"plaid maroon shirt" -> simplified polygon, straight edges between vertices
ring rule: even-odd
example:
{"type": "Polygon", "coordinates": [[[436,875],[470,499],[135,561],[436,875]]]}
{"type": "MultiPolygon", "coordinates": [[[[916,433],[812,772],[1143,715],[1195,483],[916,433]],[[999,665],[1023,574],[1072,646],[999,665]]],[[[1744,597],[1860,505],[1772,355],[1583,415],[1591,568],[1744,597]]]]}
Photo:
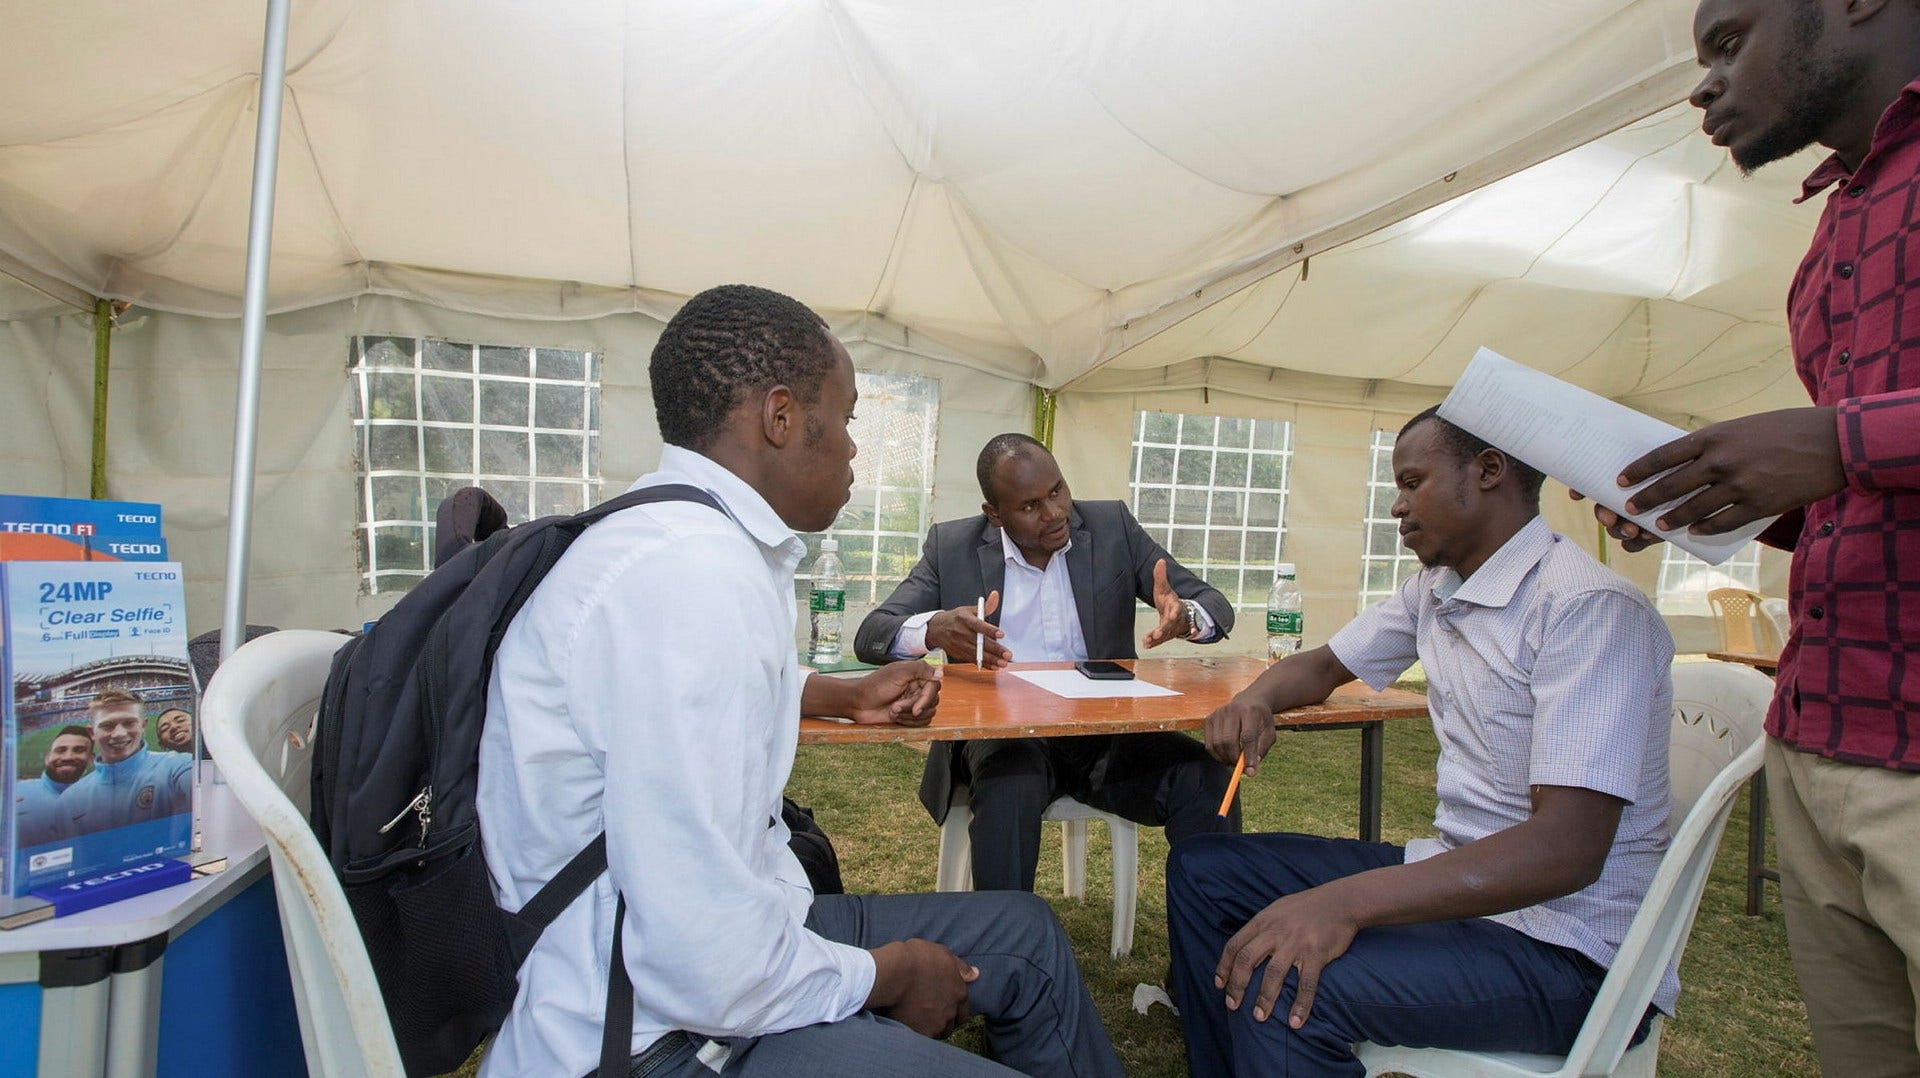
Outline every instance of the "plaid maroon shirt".
{"type": "Polygon", "coordinates": [[[1836,408],[1838,437],[1847,486],[1837,494],[1784,517],[1761,538],[1793,552],[1790,589],[1792,630],[1781,656],[1777,689],[1766,730],[1799,750],[1865,765],[1920,772],[1920,230],[1920,80],[1914,81],[1881,117],[1868,154],[1853,174],[1833,155],[1806,179],[1800,202],[1837,183],[1789,292],[1788,311],[1798,373],[1817,405],[1836,408]]]}

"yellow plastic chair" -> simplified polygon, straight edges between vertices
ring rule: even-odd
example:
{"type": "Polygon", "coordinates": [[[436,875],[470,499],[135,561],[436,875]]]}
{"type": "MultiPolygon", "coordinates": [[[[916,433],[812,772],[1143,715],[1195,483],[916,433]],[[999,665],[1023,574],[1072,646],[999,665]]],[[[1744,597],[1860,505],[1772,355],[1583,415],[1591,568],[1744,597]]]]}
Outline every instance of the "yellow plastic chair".
{"type": "Polygon", "coordinates": [[[1721,651],[1776,655],[1783,646],[1772,620],[1764,614],[1762,605],[1765,597],[1755,592],[1738,588],[1717,588],[1708,592],[1707,600],[1714,614],[1721,651]]]}

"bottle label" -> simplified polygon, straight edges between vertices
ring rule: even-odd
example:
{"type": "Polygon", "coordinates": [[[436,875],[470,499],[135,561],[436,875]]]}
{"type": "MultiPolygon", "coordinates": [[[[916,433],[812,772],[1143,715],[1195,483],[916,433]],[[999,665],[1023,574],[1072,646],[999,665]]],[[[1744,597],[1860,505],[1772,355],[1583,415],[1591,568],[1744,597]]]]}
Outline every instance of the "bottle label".
{"type": "Polygon", "coordinates": [[[1299,611],[1268,611],[1267,616],[1267,633],[1274,635],[1300,635],[1303,631],[1303,613],[1299,611]]]}
{"type": "Polygon", "coordinates": [[[844,611],[845,595],[843,590],[812,589],[810,592],[809,607],[812,612],[821,612],[834,613],[844,611]]]}

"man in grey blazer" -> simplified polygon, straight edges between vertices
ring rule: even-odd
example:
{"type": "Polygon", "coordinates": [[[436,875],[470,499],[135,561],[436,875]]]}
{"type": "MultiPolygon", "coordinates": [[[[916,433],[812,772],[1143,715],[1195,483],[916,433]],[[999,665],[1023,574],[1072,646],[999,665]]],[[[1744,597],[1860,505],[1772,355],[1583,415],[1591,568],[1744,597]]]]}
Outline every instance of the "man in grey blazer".
{"type": "MultiPolygon", "coordinates": [[[[986,443],[976,468],[984,500],[980,516],[935,524],[924,545],[923,557],[889,599],[864,619],[855,638],[856,656],[878,664],[943,647],[952,662],[974,662],[977,633],[984,637],[982,664],[996,670],[1010,662],[1133,658],[1135,601],[1146,601],[1160,613],[1159,624],[1140,641],[1148,649],[1173,638],[1209,643],[1224,639],[1234,622],[1234,609],[1223,595],[1174,561],[1118,501],[1075,502],[1054,458],[1039,442],[1022,434],[1001,434],[986,443]],[[976,611],[981,596],[987,597],[984,619],[976,611]]],[[[1064,795],[1142,824],[1165,827],[1170,842],[1198,832],[1239,831],[1239,802],[1224,819],[1217,815],[1232,769],[1212,759],[1197,741],[1176,733],[1014,739],[933,744],[919,795],[936,822],[944,822],[955,783],[969,787],[973,878],[978,890],[1032,890],[1037,863],[1042,813],[1051,801],[1064,795]]]]}

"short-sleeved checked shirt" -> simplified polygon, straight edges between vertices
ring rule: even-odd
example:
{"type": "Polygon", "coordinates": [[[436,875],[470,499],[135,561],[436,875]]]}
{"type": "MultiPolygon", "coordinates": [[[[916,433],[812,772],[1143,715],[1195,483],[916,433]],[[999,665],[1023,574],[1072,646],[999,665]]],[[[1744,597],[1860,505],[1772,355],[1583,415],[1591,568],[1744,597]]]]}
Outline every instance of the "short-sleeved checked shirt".
{"type": "Polygon", "coordinates": [[[1816,405],[1836,408],[1839,445],[1847,484],[1839,493],[1786,516],[1761,538],[1793,551],[1789,594],[1792,628],[1780,661],[1777,691],[1766,731],[1799,750],[1855,763],[1911,771],[1920,770],[1920,231],[1920,80],[1915,80],[1883,114],[1866,157],[1852,174],[1835,154],[1805,180],[1802,201],[1837,183],[1790,289],[1788,307],[1797,370],[1816,405]]]}
{"type": "MultiPolygon", "coordinates": [[[[1531,786],[1569,786],[1594,790],[1627,801],[1599,879],[1579,892],[1488,918],[1536,939],[1577,951],[1609,967],[1668,846],[1672,639],[1658,613],[1640,590],[1552,531],[1537,516],[1464,582],[1451,568],[1428,568],[1406,581],[1395,595],[1367,609],[1328,643],[1347,670],[1379,689],[1420,659],[1428,678],[1430,711],[1438,740],[1436,838],[1415,840],[1406,847],[1407,862],[1434,856],[1525,822],[1532,815],[1531,786]]],[[[1670,967],[1652,1001],[1671,1014],[1680,986],[1670,967]]]]}

